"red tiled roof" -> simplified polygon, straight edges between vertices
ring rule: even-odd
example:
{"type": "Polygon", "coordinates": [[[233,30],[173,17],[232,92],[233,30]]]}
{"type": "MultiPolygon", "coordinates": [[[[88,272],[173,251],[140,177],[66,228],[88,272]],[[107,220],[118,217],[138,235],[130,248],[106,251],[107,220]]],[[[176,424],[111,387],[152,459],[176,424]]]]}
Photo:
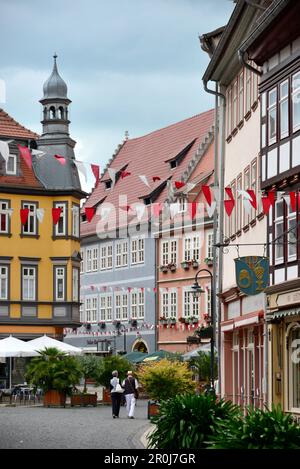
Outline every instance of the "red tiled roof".
{"type": "Polygon", "coordinates": [[[30,139],[38,139],[39,135],[27,129],[21,125],[10,116],[4,110],[0,108],[0,136],[7,137],[12,137],[30,139]]]}
{"type": "Polygon", "coordinates": [[[32,169],[30,170],[22,158],[20,161],[20,170],[21,176],[7,175],[0,175],[0,185],[11,186],[17,188],[41,188],[43,187],[36,177],[32,169]]]}
{"type": "MultiPolygon", "coordinates": [[[[117,207],[119,206],[119,195],[127,195],[127,205],[141,201],[139,197],[149,195],[165,181],[169,178],[173,181],[180,180],[183,173],[187,168],[197,149],[204,140],[214,123],[214,110],[210,110],[203,113],[179,122],[141,137],[128,140],[124,143],[119,152],[112,162],[109,167],[118,170],[128,163],[126,170],[133,174],[123,179],[119,177],[114,189],[106,190],[105,185],[102,181],[110,179],[106,170],[98,185],[86,202],[85,207],[92,207],[98,204],[105,196],[105,203],[110,203],[117,207]],[[182,152],[183,148],[187,147],[189,143],[193,143],[177,167],[172,170],[168,161],[182,152]],[[151,188],[147,188],[137,175],[145,175],[148,179],[151,188]],[[161,180],[153,183],[152,176],[159,176],[161,180]]],[[[82,223],[81,232],[83,236],[95,233],[95,227],[100,218],[97,214],[90,223],[82,223]]],[[[167,196],[167,188],[164,188],[154,202],[163,202],[167,196]]]]}

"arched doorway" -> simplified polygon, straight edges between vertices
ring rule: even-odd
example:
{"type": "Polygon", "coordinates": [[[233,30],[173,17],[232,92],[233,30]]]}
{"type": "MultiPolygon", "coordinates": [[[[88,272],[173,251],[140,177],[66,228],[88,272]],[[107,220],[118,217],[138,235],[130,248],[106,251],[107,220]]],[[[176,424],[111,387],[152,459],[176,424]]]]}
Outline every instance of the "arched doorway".
{"type": "Polygon", "coordinates": [[[134,352],[138,352],[147,353],[149,352],[148,347],[145,341],[141,339],[137,339],[139,340],[136,340],[132,347],[132,351],[134,352]]]}

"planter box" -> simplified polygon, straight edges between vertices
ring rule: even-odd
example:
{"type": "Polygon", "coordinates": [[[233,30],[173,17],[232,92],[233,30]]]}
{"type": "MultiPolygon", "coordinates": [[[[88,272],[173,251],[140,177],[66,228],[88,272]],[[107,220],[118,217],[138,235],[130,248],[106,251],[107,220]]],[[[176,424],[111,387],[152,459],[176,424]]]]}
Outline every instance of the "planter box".
{"type": "Polygon", "coordinates": [[[188,270],[190,266],[191,265],[187,262],[182,262],[181,265],[183,269],[188,270]]]}
{"type": "Polygon", "coordinates": [[[111,402],[111,395],[109,390],[107,389],[103,389],[103,396],[102,400],[103,404],[111,404],[112,400],[111,402]]]}
{"type": "Polygon", "coordinates": [[[152,418],[151,417],[159,414],[160,404],[154,401],[148,401],[148,419],[152,418]]]}
{"type": "Polygon", "coordinates": [[[60,392],[56,390],[48,390],[44,395],[44,406],[49,407],[53,406],[57,407],[57,406],[61,407],[65,407],[66,401],[66,397],[65,393],[60,392]]]}
{"type": "Polygon", "coordinates": [[[97,393],[93,393],[95,394],[75,394],[71,396],[71,405],[72,407],[77,405],[78,406],[86,406],[90,405],[96,407],[97,405],[97,393]]]}
{"type": "Polygon", "coordinates": [[[199,267],[199,263],[197,262],[193,262],[192,265],[193,268],[198,268],[199,267]]]}
{"type": "Polygon", "coordinates": [[[213,336],[213,327],[211,326],[209,326],[205,328],[200,328],[198,332],[197,332],[200,338],[212,338],[213,336]]]}
{"type": "Polygon", "coordinates": [[[160,269],[161,272],[166,273],[168,272],[168,267],[166,266],[161,266],[160,269]]]}

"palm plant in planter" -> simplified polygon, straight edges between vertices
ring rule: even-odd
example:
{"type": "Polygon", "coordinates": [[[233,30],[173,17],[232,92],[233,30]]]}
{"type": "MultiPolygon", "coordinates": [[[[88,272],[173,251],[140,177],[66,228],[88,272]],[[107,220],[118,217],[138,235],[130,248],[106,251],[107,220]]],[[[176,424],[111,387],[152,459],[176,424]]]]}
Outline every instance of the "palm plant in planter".
{"type": "Polygon", "coordinates": [[[73,357],[69,356],[55,348],[45,348],[45,350],[39,352],[41,356],[33,358],[27,368],[25,377],[28,383],[30,383],[35,389],[40,388],[44,393],[44,406],[65,406],[66,396],[71,394],[74,387],[79,383],[81,376],[81,372],[77,360],[73,357]]]}

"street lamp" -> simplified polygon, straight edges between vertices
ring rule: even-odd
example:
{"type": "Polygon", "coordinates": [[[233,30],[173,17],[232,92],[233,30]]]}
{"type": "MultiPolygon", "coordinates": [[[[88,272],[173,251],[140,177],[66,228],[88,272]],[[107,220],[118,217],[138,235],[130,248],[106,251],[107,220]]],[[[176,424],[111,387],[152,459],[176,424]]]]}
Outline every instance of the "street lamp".
{"type": "Polygon", "coordinates": [[[204,268],[198,271],[195,276],[195,282],[191,288],[194,295],[198,298],[204,291],[200,284],[199,286],[198,280],[198,276],[201,272],[205,272],[209,274],[211,285],[211,316],[212,334],[210,340],[211,347],[210,354],[210,392],[215,394],[214,379],[214,365],[215,359],[214,355],[215,351],[214,326],[215,314],[215,299],[213,287],[213,276],[210,270],[204,268]]]}
{"type": "Polygon", "coordinates": [[[126,326],[124,324],[120,324],[118,327],[118,335],[120,335],[120,331],[121,327],[123,328],[124,336],[124,355],[126,352],[126,326]]]}

